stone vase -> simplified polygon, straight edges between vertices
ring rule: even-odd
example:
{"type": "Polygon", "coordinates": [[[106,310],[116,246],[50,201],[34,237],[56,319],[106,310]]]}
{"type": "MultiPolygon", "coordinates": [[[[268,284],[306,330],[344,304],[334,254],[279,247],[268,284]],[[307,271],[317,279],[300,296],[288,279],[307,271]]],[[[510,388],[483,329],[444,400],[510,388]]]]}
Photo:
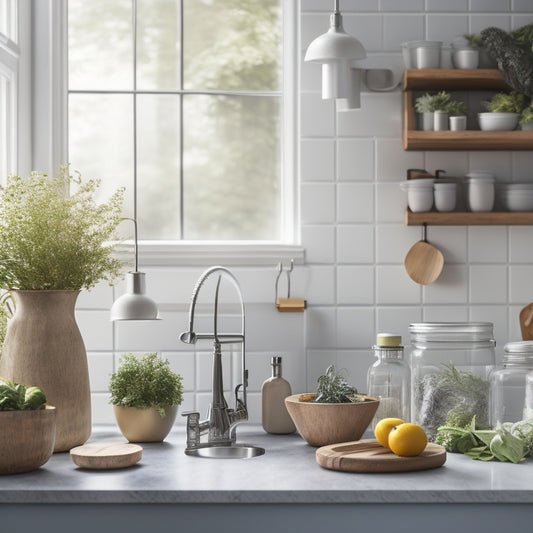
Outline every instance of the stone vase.
{"type": "Polygon", "coordinates": [[[15,312],[13,317],[9,320],[0,363],[0,376],[28,386],[39,386],[45,394],[49,405],[55,406],[57,410],[56,433],[54,452],[66,451],[85,442],[91,434],[91,408],[88,366],[85,346],[75,318],[75,304],[80,291],[44,290],[13,290],[12,295],[15,302],[15,312]]]}

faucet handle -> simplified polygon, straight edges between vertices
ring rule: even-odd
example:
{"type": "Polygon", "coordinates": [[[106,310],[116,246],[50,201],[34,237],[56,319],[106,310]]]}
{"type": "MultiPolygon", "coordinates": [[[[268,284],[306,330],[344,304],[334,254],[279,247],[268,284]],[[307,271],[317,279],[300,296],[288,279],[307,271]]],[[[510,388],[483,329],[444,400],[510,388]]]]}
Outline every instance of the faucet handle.
{"type": "Polygon", "coordinates": [[[193,411],[182,412],[182,416],[187,417],[187,421],[186,425],[187,431],[187,448],[198,446],[200,442],[200,413],[193,411]]]}

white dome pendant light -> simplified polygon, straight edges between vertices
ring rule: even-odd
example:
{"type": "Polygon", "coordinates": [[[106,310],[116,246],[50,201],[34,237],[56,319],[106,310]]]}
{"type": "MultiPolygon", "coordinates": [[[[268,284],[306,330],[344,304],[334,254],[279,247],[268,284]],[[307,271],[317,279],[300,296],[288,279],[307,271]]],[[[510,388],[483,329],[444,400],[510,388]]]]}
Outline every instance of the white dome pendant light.
{"type": "Polygon", "coordinates": [[[339,109],[360,109],[361,69],[354,68],[353,61],[366,58],[366,52],[361,42],[344,31],[342,23],[342,16],[339,10],[339,0],[334,1],[334,11],[330,16],[330,27],[327,33],[321,35],[311,42],[303,60],[311,62],[317,62],[322,64],[322,99],[336,99],[339,109]]]}

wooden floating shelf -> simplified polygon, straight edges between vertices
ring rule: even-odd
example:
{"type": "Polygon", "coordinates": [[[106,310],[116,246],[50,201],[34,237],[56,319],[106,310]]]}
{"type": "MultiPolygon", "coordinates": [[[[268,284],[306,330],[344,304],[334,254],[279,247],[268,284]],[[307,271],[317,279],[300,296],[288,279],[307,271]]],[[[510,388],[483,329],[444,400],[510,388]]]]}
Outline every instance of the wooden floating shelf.
{"type": "Polygon", "coordinates": [[[494,69],[477,69],[471,70],[449,69],[407,69],[404,74],[404,114],[403,149],[408,150],[533,150],[533,131],[485,131],[477,130],[455,131],[422,131],[416,129],[416,116],[413,104],[413,91],[444,90],[509,90],[510,88],[505,82],[500,72],[494,69]]]}
{"type": "Polygon", "coordinates": [[[478,90],[505,89],[509,89],[500,72],[495,69],[474,69],[470,70],[462,69],[407,69],[404,73],[404,77],[403,90],[440,90],[444,89],[451,90],[474,89],[478,90]]]}
{"type": "Polygon", "coordinates": [[[405,226],[428,224],[426,225],[533,225],[533,212],[452,212],[446,213],[438,212],[414,213],[407,208],[405,214],[405,226]]]}
{"type": "Polygon", "coordinates": [[[411,150],[529,150],[533,150],[533,131],[480,131],[476,130],[454,131],[432,131],[406,130],[404,137],[404,150],[411,150]]]}

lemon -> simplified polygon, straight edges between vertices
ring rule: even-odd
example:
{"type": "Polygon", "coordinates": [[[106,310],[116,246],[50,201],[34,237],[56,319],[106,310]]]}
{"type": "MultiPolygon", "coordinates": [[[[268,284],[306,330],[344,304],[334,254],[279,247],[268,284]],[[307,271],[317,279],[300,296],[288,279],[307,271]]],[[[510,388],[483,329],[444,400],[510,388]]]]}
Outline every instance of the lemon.
{"type": "Polygon", "coordinates": [[[395,455],[407,457],[416,456],[423,452],[427,444],[427,437],[425,432],[421,426],[413,423],[403,423],[392,428],[388,437],[388,446],[395,455]]]}
{"type": "Polygon", "coordinates": [[[389,447],[388,441],[389,437],[389,434],[394,427],[404,423],[404,420],[397,418],[384,418],[377,423],[375,428],[374,433],[377,440],[381,445],[387,448],[389,447]]]}

